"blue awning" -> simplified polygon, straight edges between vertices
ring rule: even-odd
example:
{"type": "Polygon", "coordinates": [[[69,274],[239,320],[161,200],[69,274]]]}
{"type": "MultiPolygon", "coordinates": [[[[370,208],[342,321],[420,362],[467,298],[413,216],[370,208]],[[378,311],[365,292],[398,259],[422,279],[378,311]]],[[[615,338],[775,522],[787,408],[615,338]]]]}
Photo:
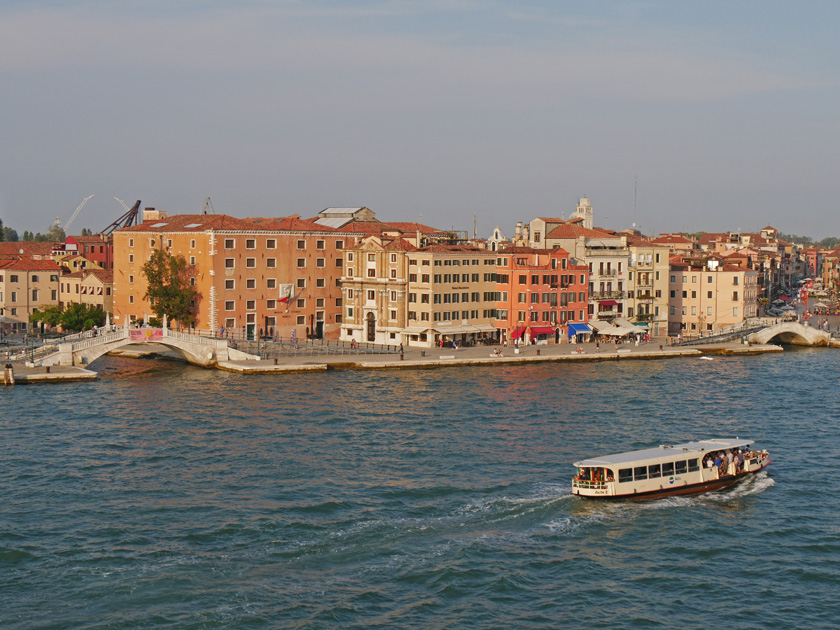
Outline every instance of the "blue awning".
{"type": "Polygon", "coordinates": [[[591,327],[587,324],[583,323],[568,323],[568,336],[571,337],[577,334],[590,334],[592,331],[591,327]]]}

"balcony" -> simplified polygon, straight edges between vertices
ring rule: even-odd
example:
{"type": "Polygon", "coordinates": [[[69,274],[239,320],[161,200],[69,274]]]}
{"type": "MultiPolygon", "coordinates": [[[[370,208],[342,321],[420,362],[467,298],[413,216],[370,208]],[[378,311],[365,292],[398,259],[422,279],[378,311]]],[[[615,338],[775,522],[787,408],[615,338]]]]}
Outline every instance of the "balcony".
{"type": "Polygon", "coordinates": [[[595,292],[591,293],[589,297],[590,301],[594,301],[610,299],[618,300],[619,299],[624,299],[626,293],[622,291],[613,291],[611,292],[595,292]]]}

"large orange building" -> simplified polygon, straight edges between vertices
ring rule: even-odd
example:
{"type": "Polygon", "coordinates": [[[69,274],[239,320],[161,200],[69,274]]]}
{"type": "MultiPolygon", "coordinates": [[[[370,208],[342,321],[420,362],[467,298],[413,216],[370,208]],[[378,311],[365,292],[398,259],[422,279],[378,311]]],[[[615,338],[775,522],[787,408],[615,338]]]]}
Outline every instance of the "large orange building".
{"type": "Polygon", "coordinates": [[[190,279],[199,296],[195,306],[196,328],[217,334],[254,336],[259,334],[282,337],[338,338],[342,315],[341,277],[343,269],[343,251],[356,237],[296,216],[276,219],[262,218],[240,219],[225,215],[168,215],[147,208],[143,223],[114,232],[114,319],[118,324],[146,319],[153,316],[152,306],[144,296],[148,287],[142,269],[154,250],[162,249],[174,255],[182,255],[190,266],[190,279]]]}
{"type": "Polygon", "coordinates": [[[502,331],[502,340],[512,340],[558,342],[563,335],[568,334],[569,323],[585,324],[588,320],[589,280],[588,266],[579,264],[562,247],[549,250],[518,246],[511,246],[498,253],[497,270],[497,291],[498,297],[496,327],[502,331]]]}

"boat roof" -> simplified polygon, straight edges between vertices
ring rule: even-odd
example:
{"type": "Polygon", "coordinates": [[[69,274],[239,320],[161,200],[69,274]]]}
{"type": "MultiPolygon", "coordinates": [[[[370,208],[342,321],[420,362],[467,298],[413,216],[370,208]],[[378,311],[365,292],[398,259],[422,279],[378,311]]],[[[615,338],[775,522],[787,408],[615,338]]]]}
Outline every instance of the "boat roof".
{"type": "Polygon", "coordinates": [[[698,456],[704,452],[724,450],[749,446],[754,442],[753,440],[734,438],[718,438],[689,442],[676,445],[661,445],[657,447],[597,457],[580,461],[573,463],[577,467],[595,467],[614,466],[624,464],[644,463],[653,460],[665,460],[675,458],[681,454],[688,456],[694,454],[698,456]]]}

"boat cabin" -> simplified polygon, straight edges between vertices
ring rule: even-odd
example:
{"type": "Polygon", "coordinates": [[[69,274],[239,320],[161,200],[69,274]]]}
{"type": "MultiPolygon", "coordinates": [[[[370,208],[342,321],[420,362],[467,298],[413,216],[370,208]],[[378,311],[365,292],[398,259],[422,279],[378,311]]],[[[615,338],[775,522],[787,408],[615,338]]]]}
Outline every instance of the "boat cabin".
{"type": "Polygon", "coordinates": [[[658,447],[582,460],[574,464],[578,469],[578,473],[573,479],[571,493],[590,497],[651,497],[672,494],[689,494],[717,489],[735,481],[740,474],[757,472],[770,462],[766,451],[760,452],[751,450],[751,441],[737,439],[713,439],[670,446],[662,445],[658,447]]]}

